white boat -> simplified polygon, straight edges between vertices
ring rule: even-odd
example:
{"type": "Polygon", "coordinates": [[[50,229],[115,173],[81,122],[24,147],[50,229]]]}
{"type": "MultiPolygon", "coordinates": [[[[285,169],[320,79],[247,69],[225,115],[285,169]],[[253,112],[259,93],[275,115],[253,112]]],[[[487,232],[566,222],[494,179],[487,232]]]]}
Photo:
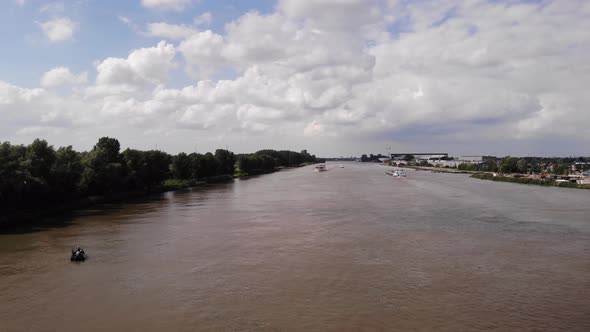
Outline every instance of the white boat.
{"type": "Polygon", "coordinates": [[[397,170],[391,170],[385,171],[386,174],[395,177],[406,177],[407,175],[404,171],[400,169],[395,169],[397,170]]]}
{"type": "Polygon", "coordinates": [[[339,168],[344,168],[344,165],[339,165],[339,168]]]}
{"type": "Polygon", "coordinates": [[[317,172],[321,172],[326,171],[326,166],[323,164],[319,165],[318,164],[315,168],[316,173],[317,172]]]}

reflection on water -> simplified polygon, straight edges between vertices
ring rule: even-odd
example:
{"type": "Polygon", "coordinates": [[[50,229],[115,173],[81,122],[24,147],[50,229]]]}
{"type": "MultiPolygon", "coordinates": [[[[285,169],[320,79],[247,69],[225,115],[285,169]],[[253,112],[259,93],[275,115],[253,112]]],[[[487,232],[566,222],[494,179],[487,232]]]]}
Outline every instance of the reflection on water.
{"type": "Polygon", "coordinates": [[[408,171],[408,178],[394,178],[384,175],[382,166],[348,163],[344,169],[328,163],[328,171],[318,173],[307,167],[197,189],[163,194],[131,204],[113,205],[98,211],[84,211],[67,218],[65,225],[35,232],[0,235],[0,331],[142,330],[147,331],[240,330],[266,331],[286,330],[325,331],[367,330],[476,331],[590,331],[590,191],[539,187],[475,180],[464,176],[408,171]],[[76,244],[84,246],[91,259],[78,265],[69,261],[69,249],[76,244]]]}

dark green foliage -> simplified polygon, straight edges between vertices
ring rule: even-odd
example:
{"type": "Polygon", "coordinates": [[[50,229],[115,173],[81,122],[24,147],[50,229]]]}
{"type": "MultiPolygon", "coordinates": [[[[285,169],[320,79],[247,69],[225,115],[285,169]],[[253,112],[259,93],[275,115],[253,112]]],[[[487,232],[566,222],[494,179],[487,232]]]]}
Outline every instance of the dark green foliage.
{"type": "Polygon", "coordinates": [[[172,191],[195,186],[200,183],[196,181],[188,179],[168,179],[164,181],[163,188],[166,191],[172,191]]]}
{"type": "Polygon", "coordinates": [[[479,166],[481,171],[490,172],[497,172],[498,170],[498,166],[495,158],[483,158],[483,162],[479,166]]]}
{"type": "Polygon", "coordinates": [[[254,154],[237,156],[228,150],[218,149],[215,153],[197,154],[181,153],[175,156],[156,150],[142,151],[130,149],[120,152],[120,142],[114,138],[104,137],[99,139],[91,151],[78,153],[71,146],[55,149],[44,140],[36,140],[27,146],[15,145],[5,142],[0,144],[0,221],[8,216],[18,215],[18,211],[59,210],[59,206],[76,206],[75,202],[94,196],[102,196],[107,202],[110,197],[120,197],[129,194],[133,195],[163,190],[184,188],[204,182],[214,182],[231,180],[236,172],[236,165],[240,166],[240,172],[245,173],[267,172],[281,166],[294,166],[308,162],[316,162],[316,157],[308,154],[305,150],[300,153],[289,151],[261,150],[254,154]]]}
{"type": "Polygon", "coordinates": [[[55,161],[51,167],[52,176],[50,182],[51,187],[61,196],[68,197],[74,197],[78,195],[79,188],[78,186],[84,170],[80,154],[73,150],[71,146],[66,147],[62,147],[58,149],[55,155],[55,161]]]}
{"type": "Polygon", "coordinates": [[[211,152],[207,152],[201,160],[201,169],[202,173],[197,177],[200,178],[209,177],[218,175],[219,170],[221,165],[219,160],[215,158],[215,157],[211,152]]]}
{"type": "Polygon", "coordinates": [[[82,175],[81,185],[82,189],[90,195],[102,195],[120,191],[124,188],[126,170],[119,153],[120,147],[118,140],[112,138],[102,137],[90,152],[84,156],[83,161],[85,169],[82,175]]]}
{"type": "MultiPolygon", "coordinates": [[[[364,162],[379,162],[379,159],[382,158],[390,158],[387,156],[385,156],[381,154],[376,154],[378,155],[371,154],[368,156],[365,154],[364,153],[361,157],[361,161],[364,162]]],[[[412,158],[413,160],[413,155],[412,158]]]]}
{"type": "Polygon", "coordinates": [[[0,145],[0,207],[4,208],[13,207],[23,200],[24,192],[26,191],[27,179],[30,183],[31,177],[26,167],[25,157],[27,149],[21,145],[12,146],[10,143],[6,142],[0,145]]]}
{"type": "Polygon", "coordinates": [[[49,177],[51,168],[56,158],[54,149],[44,140],[36,139],[32,144],[27,147],[25,163],[31,177],[38,179],[39,182],[45,182],[46,184],[49,177]]]}
{"type": "Polygon", "coordinates": [[[565,175],[569,173],[568,171],[568,167],[564,164],[563,163],[559,163],[554,166],[553,173],[556,174],[561,175],[565,175]]]}
{"type": "Polygon", "coordinates": [[[164,152],[155,150],[143,151],[128,149],[121,154],[121,161],[124,166],[125,173],[124,174],[123,187],[126,190],[146,190],[161,185],[162,182],[169,177],[172,159],[171,156],[164,152]]]}
{"type": "Polygon", "coordinates": [[[145,181],[149,187],[161,184],[165,179],[169,178],[170,170],[170,165],[172,158],[170,155],[164,152],[156,150],[145,151],[145,162],[147,170],[145,176],[145,181]]]}
{"type": "Polygon", "coordinates": [[[300,153],[284,150],[279,151],[267,149],[258,151],[254,154],[247,154],[239,155],[237,159],[237,166],[239,174],[254,174],[270,172],[279,167],[292,167],[301,165],[307,163],[313,163],[317,162],[317,158],[313,155],[308,154],[306,150],[304,150],[300,153]]]}
{"type": "Polygon", "coordinates": [[[499,166],[499,171],[502,173],[509,173],[518,172],[517,163],[518,163],[518,159],[513,157],[508,156],[501,159],[499,166]]]}
{"type": "Polygon", "coordinates": [[[227,150],[217,149],[215,152],[215,158],[219,161],[218,170],[218,174],[235,174],[235,167],[236,159],[234,153],[230,152],[227,150]]]}
{"type": "Polygon", "coordinates": [[[524,159],[520,159],[516,164],[516,168],[519,173],[528,173],[529,166],[528,162],[524,159]]]}
{"type": "Polygon", "coordinates": [[[458,165],[457,169],[460,170],[473,171],[477,171],[479,168],[478,164],[470,163],[462,163],[458,165]]]}
{"type": "Polygon", "coordinates": [[[238,158],[238,168],[241,173],[250,174],[254,174],[272,171],[279,166],[280,161],[273,157],[269,155],[255,153],[257,154],[241,155],[238,158]]]}
{"type": "Polygon", "coordinates": [[[142,151],[131,149],[126,149],[122,154],[122,162],[127,170],[124,182],[124,187],[128,190],[141,190],[147,187],[147,184],[144,179],[146,178],[148,173],[147,164],[144,152],[142,151]]]}
{"type": "Polygon", "coordinates": [[[172,162],[171,169],[172,177],[176,179],[188,179],[192,178],[192,168],[191,157],[185,153],[180,153],[172,158],[172,162]]]}
{"type": "Polygon", "coordinates": [[[119,160],[119,156],[120,144],[118,140],[113,138],[106,137],[102,137],[94,147],[92,152],[95,152],[98,157],[98,160],[105,163],[114,163],[119,160]]]}
{"type": "Polygon", "coordinates": [[[429,160],[421,160],[418,164],[420,166],[429,167],[433,167],[435,166],[427,161],[429,160]]]}

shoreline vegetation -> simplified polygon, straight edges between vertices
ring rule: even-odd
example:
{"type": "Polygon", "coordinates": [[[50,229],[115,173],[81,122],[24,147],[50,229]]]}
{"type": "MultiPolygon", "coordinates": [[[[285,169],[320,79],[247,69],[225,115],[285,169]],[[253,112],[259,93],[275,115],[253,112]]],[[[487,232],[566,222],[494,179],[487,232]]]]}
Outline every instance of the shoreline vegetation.
{"type": "Polygon", "coordinates": [[[590,189],[590,184],[581,184],[569,182],[560,182],[549,178],[545,179],[538,179],[526,177],[521,174],[516,174],[511,176],[501,175],[491,172],[460,170],[452,168],[426,167],[418,166],[403,166],[405,167],[414,169],[417,171],[430,171],[434,173],[470,174],[470,177],[482,180],[489,180],[493,181],[526,184],[545,186],[551,186],[565,188],[590,189]]]}
{"type": "Polygon", "coordinates": [[[461,170],[454,168],[429,167],[427,166],[402,166],[402,167],[414,169],[417,171],[430,171],[434,173],[443,173],[464,174],[472,174],[479,173],[481,172],[475,171],[461,170]]]}
{"type": "Polygon", "coordinates": [[[513,177],[490,174],[491,173],[480,173],[476,174],[472,174],[470,177],[482,180],[487,180],[512,183],[527,184],[545,186],[552,186],[564,188],[590,189],[590,184],[581,184],[569,182],[558,182],[553,180],[545,179],[538,179],[523,177],[513,177]]]}
{"type": "Polygon", "coordinates": [[[323,162],[305,150],[298,152],[283,150],[279,151],[268,149],[246,154],[236,154],[224,149],[218,149],[213,153],[181,153],[173,155],[157,150],[144,151],[128,149],[121,152],[119,142],[116,138],[102,137],[90,152],[76,152],[71,146],[55,149],[45,141],[37,139],[28,146],[11,144],[6,142],[0,144],[0,229],[33,226],[42,226],[51,218],[99,204],[120,203],[158,193],[185,189],[254,175],[271,173],[285,169],[323,162]]]}

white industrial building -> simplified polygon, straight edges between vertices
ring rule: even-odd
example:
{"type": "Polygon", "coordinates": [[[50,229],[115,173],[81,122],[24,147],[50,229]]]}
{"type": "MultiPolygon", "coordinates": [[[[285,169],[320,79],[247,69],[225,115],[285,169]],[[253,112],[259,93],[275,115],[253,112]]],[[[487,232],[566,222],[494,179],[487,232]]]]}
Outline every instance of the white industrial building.
{"type": "Polygon", "coordinates": [[[482,162],[483,160],[483,156],[468,155],[466,156],[462,156],[458,159],[467,162],[482,162]]]}

